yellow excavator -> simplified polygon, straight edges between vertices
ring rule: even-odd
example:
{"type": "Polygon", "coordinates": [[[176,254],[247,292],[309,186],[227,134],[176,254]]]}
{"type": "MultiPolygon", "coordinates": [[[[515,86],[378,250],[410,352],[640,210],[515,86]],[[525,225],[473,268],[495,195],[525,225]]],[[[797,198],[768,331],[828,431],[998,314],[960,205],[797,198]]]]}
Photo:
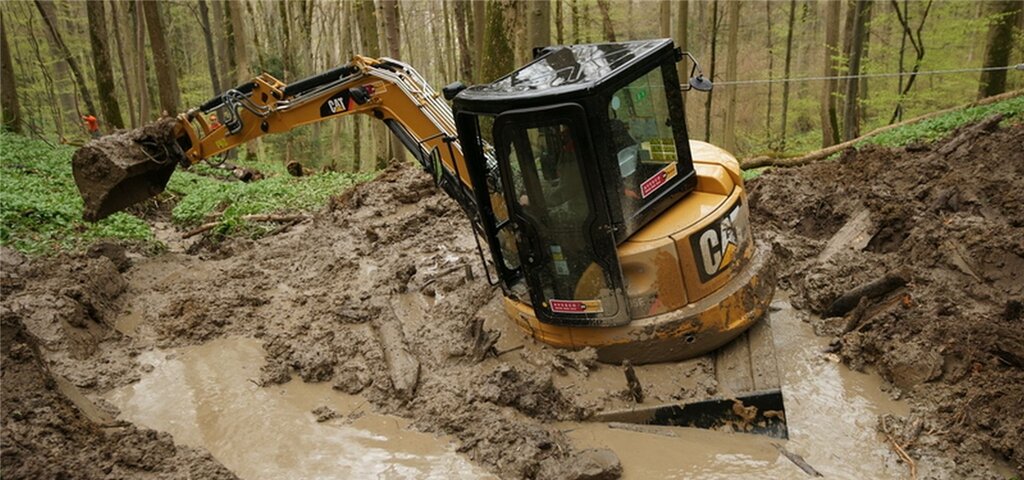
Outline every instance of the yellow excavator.
{"type": "MultiPolygon", "coordinates": [[[[730,372],[723,399],[698,405],[665,405],[607,415],[604,419],[680,425],[715,426],[742,406],[762,412],[783,410],[771,340],[758,325],[773,297],[775,281],[770,249],[752,238],[745,190],[737,160],[722,149],[689,138],[684,117],[683,91],[711,89],[694,58],[667,39],[537,48],[530,63],[488,84],[467,87],[457,82],[436,93],[412,67],[394,59],[355,57],[350,63],[288,85],[265,73],[176,117],[170,135],[138,135],[132,148],[141,153],[112,155],[102,139],[87,144],[75,156],[73,173],[86,202],[86,219],[101,218],[162,191],[176,165],[187,167],[254,139],[337,117],[365,113],[383,121],[443,191],[456,200],[471,222],[489,281],[501,285],[506,315],[531,337],[559,348],[593,347],[602,362],[639,364],[682,360],[706,354],[740,338],[715,354],[717,370],[730,372]],[[689,58],[691,78],[681,87],[676,64],[689,58]]],[[[784,416],[760,417],[752,422],[770,432],[785,431],[784,416]]]]}

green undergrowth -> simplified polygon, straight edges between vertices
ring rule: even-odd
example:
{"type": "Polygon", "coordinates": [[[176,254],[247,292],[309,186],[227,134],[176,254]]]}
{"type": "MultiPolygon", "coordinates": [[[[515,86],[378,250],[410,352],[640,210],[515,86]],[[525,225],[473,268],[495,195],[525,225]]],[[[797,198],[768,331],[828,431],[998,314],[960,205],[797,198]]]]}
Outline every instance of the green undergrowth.
{"type": "MultiPolygon", "coordinates": [[[[52,146],[42,141],[0,131],[0,244],[31,255],[80,250],[99,239],[112,239],[136,244],[148,251],[160,250],[160,245],[145,219],[126,213],[117,213],[99,222],[89,223],[81,219],[83,204],[73,180],[70,160],[75,148],[66,146],[52,146]]],[[[327,172],[298,178],[287,175],[282,165],[262,163],[248,166],[264,173],[265,179],[245,184],[230,178],[230,172],[199,164],[189,171],[179,170],[173,175],[163,198],[176,201],[170,215],[175,224],[185,229],[210,221],[220,222],[213,233],[256,236],[278,226],[264,226],[245,222],[242,216],[254,214],[299,213],[320,209],[329,198],[360,182],[373,178],[374,174],[358,174],[327,172]]]]}
{"type": "MultiPolygon", "coordinates": [[[[1005,126],[1024,122],[1024,96],[1019,96],[1014,98],[986,105],[960,109],[935,117],[896,128],[870,137],[856,144],[855,148],[859,149],[869,145],[875,145],[893,148],[901,147],[914,143],[930,143],[943,139],[962,126],[980,121],[995,114],[1002,114],[1005,118],[1000,125],[1005,126]]],[[[750,180],[762,174],[771,167],[762,167],[742,171],[743,180],[750,180]]],[[[834,160],[839,158],[840,154],[836,153],[826,159],[834,160]]]]}
{"type": "Polygon", "coordinates": [[[70,160],[74,148],[66,146],[52,147],[44,142],[0,131],[0,243],[28,254],[40,254],[54,251],[79,249],[100,238],[114,238],[133,242],[154,243],[153,234],[145,221],[125,213],[118,213],[96,223],[85,222],[81,219],[83,204],[72,178],[70,160]]]}

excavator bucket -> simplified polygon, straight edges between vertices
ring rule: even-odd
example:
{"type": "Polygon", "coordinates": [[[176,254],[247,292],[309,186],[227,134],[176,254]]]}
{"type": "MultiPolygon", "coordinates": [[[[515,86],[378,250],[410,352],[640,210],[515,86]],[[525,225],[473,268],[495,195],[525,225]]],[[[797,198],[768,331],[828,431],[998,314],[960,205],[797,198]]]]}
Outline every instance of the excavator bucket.
{"type": "Polygon", "coordinates": [[[163,191],[177,164],[186,157],[174,139],[178,121],[172,118],[166,118],[133,130],[120,132],[91,141],[76,151],[72,159],[72,166],[74,178],[84,202],[83,218],[88,221],[96,221],[156,195],[163,191]]]}

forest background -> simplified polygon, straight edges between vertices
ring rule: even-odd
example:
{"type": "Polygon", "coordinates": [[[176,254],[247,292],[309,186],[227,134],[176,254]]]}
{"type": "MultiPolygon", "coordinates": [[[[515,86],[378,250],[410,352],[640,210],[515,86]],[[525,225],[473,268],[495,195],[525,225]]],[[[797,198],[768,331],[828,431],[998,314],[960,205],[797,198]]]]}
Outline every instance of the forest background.
{"type": "MultiPolygon", "coordinates": [[[[104,132],[138,126],[164,113],[183,111],[264,71],[288,83],[346,62],[355,54],[398,58],[414,66],[436,89],[455,80],[471,83],[489,82],[528,62],[533,46],[669,37],[696,56],[717,87],[710,93],[687,92],[687,120],[690,137],[719,144],[740,157],[792,155],[854,138],[872,129],[918,115],[1024,87],[1024,72],[1012,68],[1024,61],[1024,1],[836,0],[729,1],[725,0],[543,0],[539,1],[379,0],[326,1],[210,0],[156,1],[131,0],[55,1],[6,1],[0,4],[2,121],[7,129],[51,142],[81,144],[88,136],[80,116],[94,114],[104,132]],[[853,80],[820,77],[861,76],[853,80]]],[[[315,125],[254,143],[242,157],[280,163],[298,161],[307,166],[343,172],[373,172],[396,158],[386,129],[365,117],[315,125]]]]}

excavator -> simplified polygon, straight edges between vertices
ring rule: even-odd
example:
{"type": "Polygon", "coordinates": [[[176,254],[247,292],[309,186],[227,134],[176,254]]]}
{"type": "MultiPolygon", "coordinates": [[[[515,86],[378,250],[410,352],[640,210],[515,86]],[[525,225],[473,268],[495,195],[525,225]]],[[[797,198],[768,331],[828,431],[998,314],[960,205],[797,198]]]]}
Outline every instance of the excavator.
{"type": "Polygon", "coordinates": [[[689,138],[685,121],[683,91],[711,89],[694,58],[667,39],[553,46],[534,49],[530,63],[488,84],[469,86],[454,82],[437,93],[414,68],[395,59],[357,56],[347,64],[286,85],[266,72],[175,117],[171,135],[139,137],[131,147],[140,153],[112,155],[101,139],[85,145],[73,159],[75,179],[86,202],[86,219],[99,219],[162,191],[174,169],[209,159],[256,138],[339,117],[361,114],[381,119],[440,188],[457,202],[471,223],[488,281],[501,286],[505,314],[529,336],[552,346],[573,349],[594,347],[601,362],[640,364],[713,356],[722,397],[691,404],[666,404],[599,414],[601,420],[717,428],[724,424],[744,423],[743,430],[785,437],[784,409],[769,327],[763,322],[776,286],[770,248],[752,238],[746,194],[737,159],[718,147],[689,138]],[[687,83],[681,86],[676,64],[687,59],[693,63],[687,83]]]}

